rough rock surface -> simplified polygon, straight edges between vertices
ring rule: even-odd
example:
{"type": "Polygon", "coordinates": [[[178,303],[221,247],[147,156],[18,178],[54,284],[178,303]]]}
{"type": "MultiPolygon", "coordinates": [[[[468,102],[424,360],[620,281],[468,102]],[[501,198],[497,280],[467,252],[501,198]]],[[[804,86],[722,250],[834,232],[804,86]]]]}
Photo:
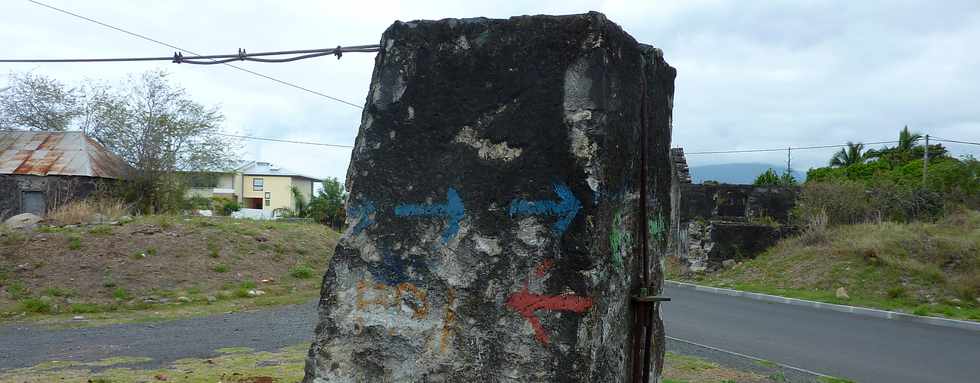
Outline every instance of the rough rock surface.
{"type": "MultiPolygon", "coordinates": [[[[670,170],[667,165],[674,72],[657,49],[640,44],[599,13],[581,15],[397,22],[384,33],[347,178],[349,225],[324,276],[315,338],[308,354],[305,382],[625,382],[630,378],[633,310],[629,296],[639,287],[645,249],[651,256],[651,293],[659,292],[669,213],[670,170]]],[[[663,357],[663,329],[658,315],[654,316],[654,364],[663,357]]]]}
{"type": "Polygon", "coordinates": [[[34,214],[30,213],[23,213],[11,217],[4,221],[4,225],[9,228],[16,229],[28,228],[33,227],[41,221],[40,217],[34,214]]]}

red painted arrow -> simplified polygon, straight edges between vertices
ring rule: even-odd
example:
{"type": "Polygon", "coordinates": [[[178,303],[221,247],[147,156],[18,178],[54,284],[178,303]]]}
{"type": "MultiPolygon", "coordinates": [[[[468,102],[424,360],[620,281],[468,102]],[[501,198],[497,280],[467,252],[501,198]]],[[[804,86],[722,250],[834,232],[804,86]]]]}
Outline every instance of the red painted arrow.
{"type": "Polygon", "coordinates": [[[526,319],[533,327],[537,340],[544,344],[548,344],[548,336],[535,312],[540,309],[549,310],[568,311],[578,313],[586,312],[592,305],[592,299],[588,297],[582,297],[570,294],[566,294],[551,296],[530,293],[526,285],[522,291],[513,294],[508,298],[507,306],[516,311],[526,319]]]}

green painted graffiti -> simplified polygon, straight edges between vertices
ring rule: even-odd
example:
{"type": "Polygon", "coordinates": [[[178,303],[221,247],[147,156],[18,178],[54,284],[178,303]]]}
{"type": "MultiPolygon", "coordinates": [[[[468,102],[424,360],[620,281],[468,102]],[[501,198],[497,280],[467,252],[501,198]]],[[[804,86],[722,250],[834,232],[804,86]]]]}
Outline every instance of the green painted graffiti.
{"type": "Polygon", "coordinates": [[[621,271],[624,266],[624,254],[632,248],[633,240],[631,233],[624,229],[622,210],[617,208],[613,218],[613,225],[610,231],[610,242],[612,263],[616,269],[621,271]]]}
{"type": "Polygon", "coordinates": [[[661,215],[657,215],[657,218],[650,218],[648,221],[648,231],[650,238],[654,240],[659,241],[663,240],[666,227],[666,225],[661,215]]]}

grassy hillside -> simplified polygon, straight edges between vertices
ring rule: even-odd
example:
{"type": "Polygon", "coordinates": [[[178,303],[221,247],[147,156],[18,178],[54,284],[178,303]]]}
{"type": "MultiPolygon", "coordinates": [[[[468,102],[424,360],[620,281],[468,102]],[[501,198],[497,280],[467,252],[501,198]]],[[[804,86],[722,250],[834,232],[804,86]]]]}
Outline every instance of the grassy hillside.
{"type": "Polygon", "coordinates": [[[122,225],[105,225],[70,227],[44,227],[28,232],[7,230],[0,233],[0,318],[16,318],[40,314],[85,314],[128,310],[161,309],[169,307],[254,299],[267,301],[275,297],[299,296],[312,297],[317,293],[321,275],[334,249],[339,234],[324,226],[313,224],[207,218],[182,218],[171,216],[147,216],[122,225]]]}
{"type": "Polygon", "coordinates": [[[828,302],[903,311],[920,315],[931,315],[980,321],[980,211],[962,211],[950,215],[935,223],[917,223],[905,224],[891,223],[850,225],[808,232],[799,237],[785,240],[757,258],[716,273],[701,275],[678,275],[675,268],[669,278],[722,287],[828,302]],[[834,292],[844,286],[849,298],[838,298],[834,292]]]}

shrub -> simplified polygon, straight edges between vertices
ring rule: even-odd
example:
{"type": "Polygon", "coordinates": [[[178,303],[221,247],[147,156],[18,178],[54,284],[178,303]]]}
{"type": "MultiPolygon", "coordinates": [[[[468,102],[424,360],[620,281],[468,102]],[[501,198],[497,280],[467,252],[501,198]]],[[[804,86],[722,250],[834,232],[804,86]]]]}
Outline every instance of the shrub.
{"type": "Polygon", "coordinates": [[[223,264],[218,264],[220,265],[215,265],[212,269],[212,271],[220,273],[224,273],[229,271],[229,267],[223,264]]]}
{"type": "Polygon", "coordinates": [[[314,270],[310,266],[304,265],[299,266],[295,267],[290,270],[290,275],[295,278],[300,279],[307,279],[312,278],[314,274],[314,270]]]}
{"type": "Polygon", "coordinates": [[[206,197],[200,196],[192,196],[184,201],[184,206],[183,206],[185,210],[208,210],[212,208],[211,206],[212,200],[206,197]]]}
{"type": "Polygon", "coordinates": [[[800,224],[807,225],[816,215],[826,215],[826,224],[833,225],[861,223],[871,217],[872,208],[863,184],[853,181],[837,180],[822,182],[807,182],[803,186],[792,214],[800,224]]]}
{"type": "Polygon", "coordinates": [[[241,206],[235,201],[228,200],[221,205],[220,212],[221,215],[228,216],[237,211],[241,210],[241,206]]]}

